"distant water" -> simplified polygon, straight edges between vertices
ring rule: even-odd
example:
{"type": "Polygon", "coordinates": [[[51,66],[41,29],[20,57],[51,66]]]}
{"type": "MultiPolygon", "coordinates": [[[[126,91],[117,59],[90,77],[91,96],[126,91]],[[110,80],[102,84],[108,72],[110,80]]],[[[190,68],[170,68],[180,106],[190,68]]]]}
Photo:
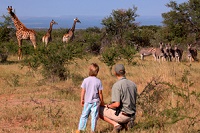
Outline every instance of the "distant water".
{"type": "Polygon", "coordinates": [[[159,16],[142,16],[144,17],[140,17],[136,18],[136,22],[139,22],[140,26],[142,26],[147,25],[145,26],[153,25],[162,26],[163,24],[162,25],[163,18],[159,16]]]}
{"type": "MultiPolygon", "coordinates": [[[[52,18],[48,17],[19,17],[20,20],[26,27],[31,28],[49,28],[50,21],[53,19],[59,24],[52,27],[56,29],[61,28],[71,28],[73,23],[73,21],[75,17],[69,16],[63,16],[61,17],[56,17],[52,18]]],[[[101,21],[106,17],[98,16],[78,16],[78,17],[81,22],[82,23],[77,23],[76,26],[77,29],[85,29],[89,27],[95,27],[102,28],[103,26],[102,24],[101,26],[101,21]]],[[[136,23],[139,23],[140,26],[147,25],[162,25],[162,18],[158,16],[143,16],[145,17],[140,17],[136,18],[136,23]]],[[[2,18],[0,19],[1,23],[3,21],[2,18]]]]}

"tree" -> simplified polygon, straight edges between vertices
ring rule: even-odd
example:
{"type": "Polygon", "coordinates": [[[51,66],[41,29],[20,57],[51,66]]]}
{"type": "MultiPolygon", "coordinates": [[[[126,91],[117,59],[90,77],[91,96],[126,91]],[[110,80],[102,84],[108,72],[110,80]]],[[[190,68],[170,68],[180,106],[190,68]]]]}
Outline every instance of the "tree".
{"type": "Polygon", "coordinates": [[[4,42],[9,41],[10,37],[10,35],[13,31],[12,26],[13,28],[13,23],[11,19],[11,17],[4,15],[2,17],[4,20],[4,22],[0,22],[0,42],[4,42]]]}
{"type": "Polygon", "coordinates": [[[165,35],[168,40],[171,41],[176,39],[181,40],[186,40],[190,35],[195,33],[198,40],[200,31],[200,22],[199,18],[200,14],[200,1],[198,0],[190,0],[187,2],[183,2],[185,3],[178,4],[174,1],[172,1],[166,5],[167,7],[171,8],[171,11],[166,13],[163,13],[162,16],[164,19],[163,24],[168,28],[165,28],[167,32],[165,35]],[[181,38],[183,39],[178,39],[181,38]]]}
{"type": "Polygon", "coordinates": [[[136,26],[136,24],[134,24],[135,19],[138,15],[136,13],[137,8],[134,5],[132,10],[130,7],[128,10],[123,9],[113,10],[110,16],[103,19],[102,21],[102,25],[104,25],[106,29],[106,33],[113,36],[113,41],[121,45],[124,45],[126,42],[125,38],[124,40],[127,31],[134,30],[136,26]]]}
{"type": "Polygon", "coordinates": [[[8,53],[9,52],[10,52],[13,47],[14,46],[12,46],[8,43],[13,35],[14,35],[14,29],[12,28],[13,24],[13,23],[10,16],[3,15],[2,18],[5,20],[2,22],[0,22],[0,54],[1,62],[5,62],[7,61],[8,53]]]}
{"type": "Polygon", "coordinates": [[[112,76],[112,68],[115,64],[117,60],[118,56],[119,58],[119,53],[117,48],[113,46],[110,47],[105,49],[103,53],[100,55],[102,56],[100,60],[103,62],[109,67],[110,73],[112,76]]]}
{"type": "Polygon", "coordinates": [[[133,41],[140,46],[145,47],[153,45],[150,43],[155,42],[154,39],[158,40],[160,38],[155,38],[155,34],[162,28],[159,26],[155,26],[151,25],[153,26],[141,26],[137,28],[139,29],[135,30],[134,35],[135,36],[131,38],[135,40],[133,41]]]}
{"type": "Polygon", "coordinates": [[[188,21],[191,27],[192,32],[196,33],[198,41],[200,38],[200,1],[198,0],[190,0],[188,3],[188,14],[185,14],[189,16],[189,17],[188,21]]]}

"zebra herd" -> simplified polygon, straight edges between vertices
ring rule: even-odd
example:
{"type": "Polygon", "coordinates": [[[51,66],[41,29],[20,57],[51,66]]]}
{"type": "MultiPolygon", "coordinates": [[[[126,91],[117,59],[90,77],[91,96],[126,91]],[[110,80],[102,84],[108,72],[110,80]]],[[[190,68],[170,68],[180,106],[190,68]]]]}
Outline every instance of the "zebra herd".
{"type": "MultiPolygon", "coordinates": [[[[143,48],[139,51],[140,57],[141,55],[141,60],[144,60],[145,55],[146,56],[153,55],[153,56],[155,60],[155,61],[159,61],[160,63],[160,60],[165,61],[173,61],[173,60],[177,62],[180,62],[182,60],[183,54],[183,50],[176,45],[175,45],[173,49],[171,44],[166,44],[160,43],[158,48],[151,47],[149,48],[143,48]]],[[[187,55],[188,59],[190,62],[191,63],[193,61],[198,61],[197,56],[197,49],[193,47],[192,48],[192,44],[188,44],[187,47],[187,55]]]]}

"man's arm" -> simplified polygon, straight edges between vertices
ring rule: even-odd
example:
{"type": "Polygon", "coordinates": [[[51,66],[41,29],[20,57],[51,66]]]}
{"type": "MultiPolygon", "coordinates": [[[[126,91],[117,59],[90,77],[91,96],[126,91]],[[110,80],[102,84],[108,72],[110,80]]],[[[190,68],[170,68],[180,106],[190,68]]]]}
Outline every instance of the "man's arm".
{"type": "Polygon", "coordinates": [[[120,106],[120,102],[112,102],[112,103],[107,105],[108,108],[116,108],[120,106]]]}

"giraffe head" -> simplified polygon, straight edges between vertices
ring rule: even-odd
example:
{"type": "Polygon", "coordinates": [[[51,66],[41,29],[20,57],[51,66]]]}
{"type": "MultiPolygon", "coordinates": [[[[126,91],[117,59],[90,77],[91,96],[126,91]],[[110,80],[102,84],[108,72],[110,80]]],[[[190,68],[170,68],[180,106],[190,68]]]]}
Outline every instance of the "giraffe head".
{"type": "Polygon", "coordinates": [[[55,24],[59,24],[57,22],[52,19],[51,24],[50,22],[51,25],[55,24]]]}
{"type": "Polygon", "coordinates": [[[81,22],[77,17],[76,17],[74,20],[74,22],[82,23],[81,22]]]}
{"type": "Polygon", "coordinates": [[[9,14],[13,13],[12,12],[12,6],[8,6],[8,8],[7,9],[9,14]]]}

